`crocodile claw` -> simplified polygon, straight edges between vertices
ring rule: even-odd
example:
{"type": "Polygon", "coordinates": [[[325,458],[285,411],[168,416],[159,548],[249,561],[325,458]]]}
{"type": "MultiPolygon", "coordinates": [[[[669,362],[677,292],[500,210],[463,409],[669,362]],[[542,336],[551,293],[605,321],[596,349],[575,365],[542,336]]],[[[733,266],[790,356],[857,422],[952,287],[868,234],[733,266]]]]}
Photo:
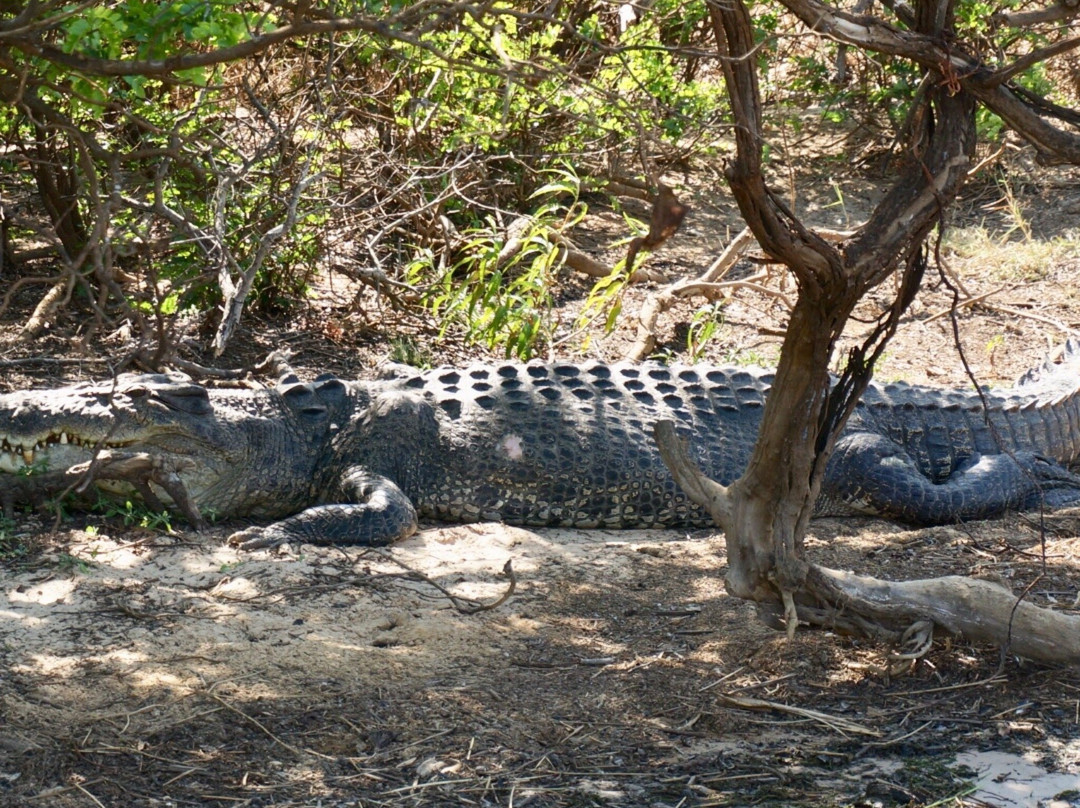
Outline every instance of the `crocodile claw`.
{"type": "Polygon", "coordinates": [[[255,525],[233,533],[227,538],[227,544],[245,551],[261,549],[276,548],[288,542],[289,536],[283,531],[275,530],[275,525],[261,526],[255,525]]]}

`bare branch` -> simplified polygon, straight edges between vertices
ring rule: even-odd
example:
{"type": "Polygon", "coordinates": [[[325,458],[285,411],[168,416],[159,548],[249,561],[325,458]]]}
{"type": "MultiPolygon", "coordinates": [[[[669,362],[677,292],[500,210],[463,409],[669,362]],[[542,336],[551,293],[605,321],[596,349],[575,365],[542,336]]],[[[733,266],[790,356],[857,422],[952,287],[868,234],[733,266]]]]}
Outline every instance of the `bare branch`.
{"type": "Polygon", "coordinates": [[[1034,66],[1054,56],[1073,50],[1080,45],[1080,37],[1073,37],[1033,51],[1022,56],[1011,65],[995,70],[992,80],[1002,83],[1010,80],[1015,76],[1034,66]]]}
{"type": "Polygon", "coordinates": [[[774,296],[781,300],[788,309],[792,307],[790,301],[780,293],[745,280],[721,282],[721,278],[735,265],[740,257],[753,241],[753,234],[745,227],[729,244],[703,275],[694,280],[675,283],[658,293],[651,295],[642,305],[638,314],[638,332],[634,343],[624,356],[629,361],[644,361],[652,352],[656,345],[655,327],[660,313],[668,310],[676,300],[699,295],[713,301],[727,290],[739,287],[753,288],[765,294],[774,296]]]}
{"type": "Polygon", "coordinates": [[[883,53],[909,58],[927,69],[943,74],[973,95],[1005,121],[1036,148],[1039,161],[1045,164],[1066,163],[1080,164],[1080,136],[1052,126],[993,72],[954,46],[946,47],[934,37],[896,28],[876,18],[849,14],[817,0],[781,0],[785,6],[815,31],[839,41],[883,53]]]}
{"type": "Polygon", "coordinates": [[[1003,11],[995,13],[990,20],[996,25],[1022,28],[1041,23],[1068,19],[1080,13],[1080,4],[1074,0],[1059,0],[1052,5],[1041,9],[1026,11],[1003,11]]]}
{"type": "Polygon", "coordinates": [[[727,531],[731,518],[731,501],[728,488],[708,478],[690,457],[685,442],[677,435],[673,421],[663,420],[657,422],[654,428],[654,437],[664,462],[680,487],[693,502],[708,511],[718,525],[727,531]]]}
{"type": "Polygon", "coordinates": [[[233,284],[230,279],[224,303],[224,313],[212,343],[214,355],[219,356],[223,353],[233,331],[238,323],[246,299],[253,285],[257,274],[272,248],[281,236],[289,232],[295,224],[298,205],[302,196],[311,183],[321,178],[322,174],[308,175],[309,163],[303,167],[300,179],[295,183],[287,207],[285,220],[263,234],[255,254],[243,270],[239,283],[233,284]]]}
{"type": "Polygon", "coordinates": [[[972,75],[961,79],[961,84],[1036,148],[1038,161],[1044,165],[1065,164],[1080,165],[1080,135],[1068,132],[1051,125],[1029,104],[1024,102],[1014,89],[1006,84],[995,84],[981,75],[972,75]]]}

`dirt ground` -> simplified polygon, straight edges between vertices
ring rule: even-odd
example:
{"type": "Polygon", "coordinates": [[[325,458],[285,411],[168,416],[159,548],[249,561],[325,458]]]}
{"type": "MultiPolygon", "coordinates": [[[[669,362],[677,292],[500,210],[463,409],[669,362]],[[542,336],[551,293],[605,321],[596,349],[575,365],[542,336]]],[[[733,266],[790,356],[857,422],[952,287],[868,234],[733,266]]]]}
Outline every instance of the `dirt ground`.
{"type": "MultiPolygon", "coordinates": [[[[724,538],[705,532],[527,530],[499,525],[428,526],[412,539],[382,550],[297,547],[243,554],[223,543],[233,524],[196,534],[181,523],[126,526],[121,508],[106,514],[22,515],[4,531],[0,575],[0,806],[655,806],[1080,806],[1080,672],[1040,667],[984,647],[942,642],[917,664],[898,665],[887,648],[824,632],[803,631],[791,643],[757,619],[754,606],[724,594],[724,538]],[[981,766],[990,753],[1039,767],[1034,775],[981,766]],[[1039,772],[1057,774],[1050,791],[1027,788],[1039,772]]],[[[956,318],[969,361],[982,382],[1006,384],[1080,328],[1080,187],[1075,174],[1046,172],[1013,185],[1015,208],[995,184],[972,185],[961,209],[962,232],[991,234],[968,255],[960,244],[945,254],[972,299],[956,318]]],[[[1072,611],[1080,588],[1080,514],[1065,512],[914,531],[872,519],[815,520],[808,546],[814,561],[889,578],[992,574],[1041,605],[1072,611]]],[[[304,322],[248,320],[229,360],[239,367],[286,343],[303,373],[367,374],[389,354],[387,338],[402,329],[429,336],[405,317],[355,302],[355,288],[330,278],[304,322]]],[[[948,316],[951,294],[934,274],[878,371],[881,378],[946,385],[965,383],[948,316]]],[[[87,356],[71,351],[78,321],[61,321],[44,341],[27,346],[14,341],[22,309],[0,326],[2,389],[107,375],[108,339],[87,356]]],[[[714,362],[767,363],[775,358],[785,311],[777,295],[742,290],[725,305],[722,329],[705,356],[714,362]]],[[[737,226],[732,205],[710,193],[707,170],[687,194],[695,208],[683,236],[651,260],[671,274],[702,272],[737,226]]],[[[851,227],[874,198],[859,185],[819,182],[799,203],[820,226],[851,227]]],[[[598,210],[581,242],[600,253],[621,233],[619,217],[598,210]]],[[[686,303],[661,322],[661,350],[681,353],[692,305],[686,303]]],[[[613,335],[596,335],[589,353],[615,359],[633,341],[634,323],[628,317],[613,335]]],[[[559,294],[568,317],[580,303],[581,283],[571,280],[559,294]]],[[[627,296],[630,312],[653,290],[639,289],[627,296]]],[[[437,348],[437,359],[468,353],[449,344],[437,348]]]]}

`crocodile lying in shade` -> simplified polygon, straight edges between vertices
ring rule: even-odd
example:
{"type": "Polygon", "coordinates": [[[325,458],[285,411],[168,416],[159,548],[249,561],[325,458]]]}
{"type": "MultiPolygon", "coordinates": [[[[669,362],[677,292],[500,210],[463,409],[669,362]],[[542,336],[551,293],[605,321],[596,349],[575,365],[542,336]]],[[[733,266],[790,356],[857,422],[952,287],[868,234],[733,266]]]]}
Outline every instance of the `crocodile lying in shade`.
{"type": "MultiPolygon", "coordinates": [[[[691,442],[693,456],[711,477],[726,484],[740,475],[748,462],[772,376],[761,371],[704,367],[586,363],[582,364],[496,364],[422,372],[396,366],[380,380],[347,382],[326,374],[307,384],[286,373],[274,389],[206,388],[181,375],[124,375],[114,381],[0,395],[0,496],[9,504],[66,487],[88,472],[100,486],[121,484],[157,509],[169,503],[197,523],[202,515],[279,520],[235,535],[248,548],[284,542],[382,544],[413,533],[417,516],[452,522],[497,520],[520,525],[625,528],[708,526],[711,520],[678,490],[654,446],[652,428],[657,419],[673,419],[691,442]]],[[[1074,382],[1077,351],[1069,349],[1070,367],[1032,375],[1010,392],[988,394],[990,430],[978,394],[896,384],[871,386],[853,416],[830,463],[816,511],[820,514],[875,514],[922,525],[994,516],[1007,510],[1080,501],[1080,479],[1064,469],[1080,457],[1080,391],[1074,382]]]]}

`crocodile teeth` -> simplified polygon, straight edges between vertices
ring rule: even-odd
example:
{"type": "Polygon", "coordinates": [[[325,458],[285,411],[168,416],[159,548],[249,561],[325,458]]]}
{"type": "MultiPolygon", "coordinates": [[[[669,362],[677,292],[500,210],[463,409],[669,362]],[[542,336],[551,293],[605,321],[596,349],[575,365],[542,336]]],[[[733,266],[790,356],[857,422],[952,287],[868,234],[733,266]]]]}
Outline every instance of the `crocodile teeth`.
{"type": "Polygon", "coordinates": [[[96,440],[82,438],[76,434],[70,434],[64,430],[58,433],[52,433],[44,438],[32,443],[26,439],[22,443],[13,438],[0,436],[0,457],[2,461],[0,465],[0,472],[13,472],[24,467],[19,464],[20,457],[24,462],[26,466],[31,466],[40,452],[47,452],[52,447],[57,445],[66,446],[74,446],[84,448],[96,446],[96,440]]]}

